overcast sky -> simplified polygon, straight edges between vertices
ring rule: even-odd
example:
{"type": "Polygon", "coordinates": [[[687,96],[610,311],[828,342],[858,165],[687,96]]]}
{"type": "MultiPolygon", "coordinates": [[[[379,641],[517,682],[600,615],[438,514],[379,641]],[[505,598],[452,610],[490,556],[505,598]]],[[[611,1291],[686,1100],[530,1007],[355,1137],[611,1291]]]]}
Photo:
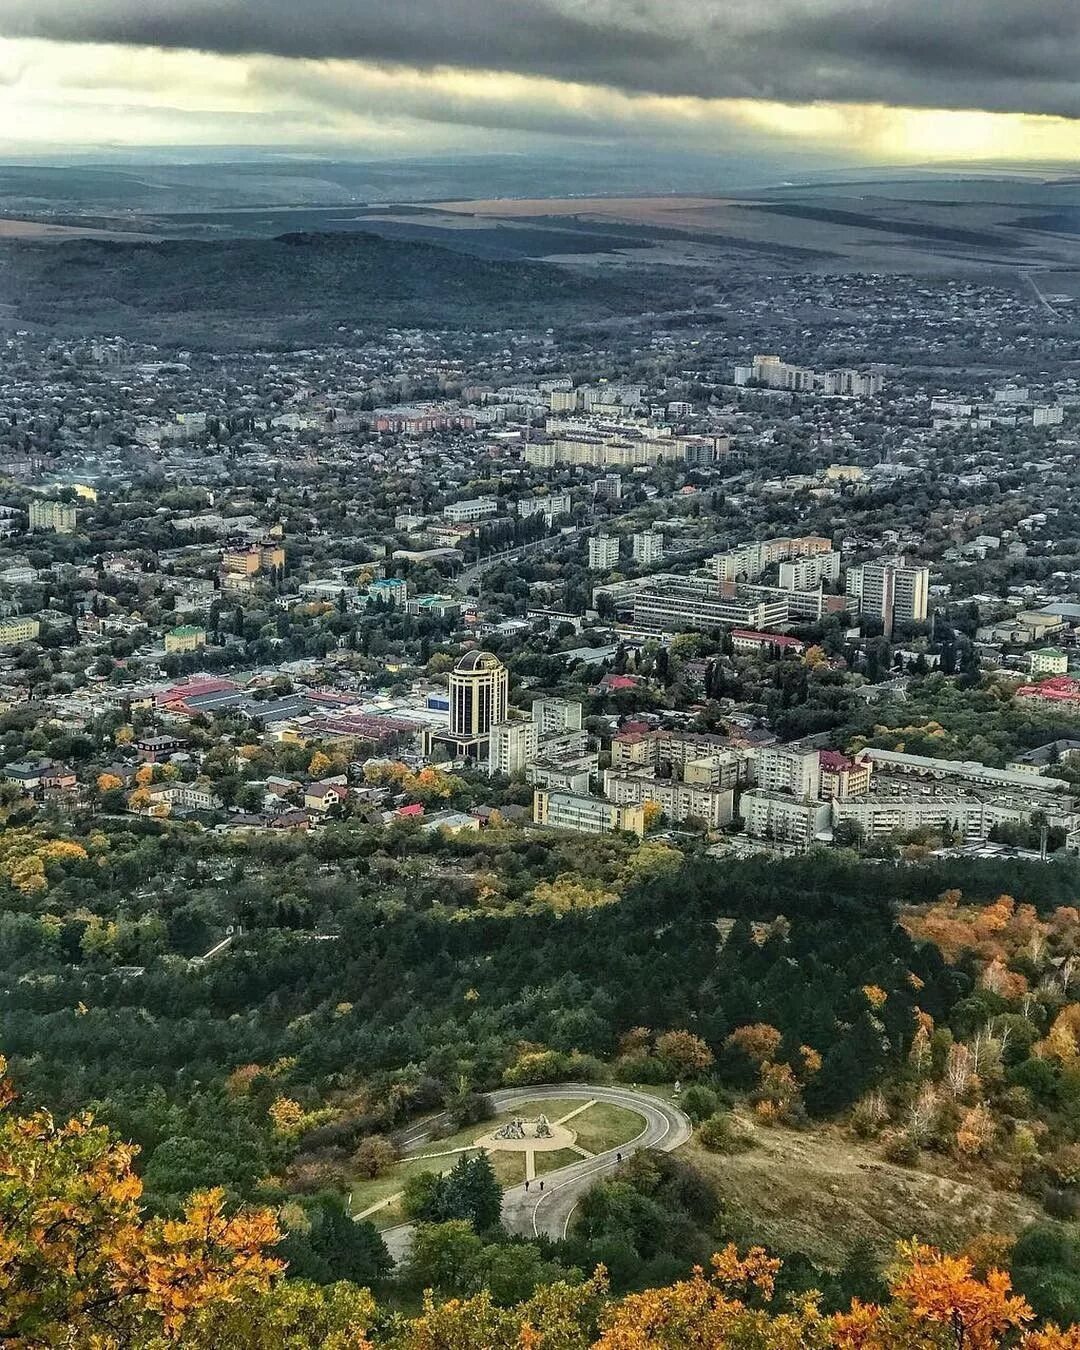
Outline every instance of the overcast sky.
{"type": "Polygon", "coordinates": [[[1079,0],[488,0],[0,0],[0,144],[11,147],[182,144],[326,146],[370,154],[603,142],[722,151],[759,146],[821,149],[861,161],[983,158],[1080,159],[1079,0]]]}

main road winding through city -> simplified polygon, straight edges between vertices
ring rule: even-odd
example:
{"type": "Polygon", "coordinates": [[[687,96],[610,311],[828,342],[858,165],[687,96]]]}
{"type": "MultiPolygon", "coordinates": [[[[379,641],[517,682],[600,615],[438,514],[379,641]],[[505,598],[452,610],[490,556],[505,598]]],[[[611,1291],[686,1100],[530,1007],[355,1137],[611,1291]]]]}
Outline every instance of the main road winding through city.
{"type": "MultiPolygon", "coordinates": [[[[657,1097],[624,1087],[575,1083],[496,1090],[489,1095],[498,1114],[530,1101],[580,1099],[616,1105],[634,1112],[642,1118],[643,1126],[637,1136],[607,1151],[544,1175],[542,1192],[535,1180],[527,1191],[522,1183],[503,1191],[502,1221],[509,1232],[526,1237],[543,1235],[559,1240],[567,1234],[574,1209],[588,1189],[626,1157],[643,1148],[672,1152],[691,1137],[692,1125],[679,1108],[657,1097]]],[[[430,1140],[432,1130],[447,1120],[443,1114],[414,1125],[396,1135],[394,1140],[404,1157],[421,1152],[430,1140]]],[[[398,1261],[407,1254],[413,1225],[398,1225],[382,1233],[392,1256],[398,1261]]]]}

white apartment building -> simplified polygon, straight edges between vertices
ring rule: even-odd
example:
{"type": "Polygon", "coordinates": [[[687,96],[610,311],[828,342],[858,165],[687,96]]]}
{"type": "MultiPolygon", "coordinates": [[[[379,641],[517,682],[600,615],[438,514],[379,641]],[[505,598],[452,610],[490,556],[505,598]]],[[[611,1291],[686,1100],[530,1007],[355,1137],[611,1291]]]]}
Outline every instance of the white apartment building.
{"type": "Polygon", "coordinates": [[[753,766],[754,780],[757,787],[766,792],[788,792],[798,800],[816,799],[820,796],[821,782],[820,755],[818,749],[793,745],[762,747],[757,750],[753,766]]]}
{"type": "Polygon", "coordinates": [[[503,721],[492,724],[489,735],[489,774],[504,774],[508,776],[524,772],[526,765],[537,755],[539,738],[536,722],[523,721],[503,721]]]}
{"type": "Polygon", "coordinates": [[[746,543],[736,549],[714,556],[711,562],[717,580],[721,582],[756,581],[772,563],[833,552],[831,540],[816,536],[784,537],[746,543]]]}
{"type": "Polygon", "coordinates": [[[823,582],[839,580],[841,556],[838,550],[783,562],[779,569],[779,589],[791,591],[810,591],[820,588],[823,582]]]}
{"type": "Polygon", "coordinates": [[[533,699],[531,711],[532,722],[536,725],[539,738],[544,740],[568,731],[580,731],[582,727],[583,706],[580,702],[559,698],[533,699]]]}
{"type": "Polygon", "coordinates": [[[902,558],[880,560],[849,569],[846,578],[846,593],[850,599],[856,601],[862,616],[881,621],[885,636],[891,636],[896,623],[916,623],[925,621],[928,613],[929,567],[906,563],[902,558]]]}
{"type": "Polygon", "coordinates": [[[756,788],[742,794],[739,809],[747,833],[753,837],[775,840],[805,851],[811,847],[819,835],[826,835],[829,829],[831,817],[829,802],[803,801],[783,794],[756,788]]]}
{"type": "Polygon", "coordinates": [[[634,534],[632,539],[633,557],[635,561],[644,566],[654,565],[662,560],[664,553],[664,535],[657,531],[650,530],[634,534]]]}
{"type": "Polygon", "coordinates": [[[672,821],[682,821],[694,817],[704,820],[711,828],[716,829],[728,824],[733,817],[734,792],[729,788],[721,789],[702,784],[668,779],[657,779],[645,773],[624,774],[608,768],[604,775],[604,795],[619,805],[656,803],[672,821]]]}
{"type": "Polygon", "coordinates": [[[599,571],[610,571],[618,565],[620,552],[619,541],[618,537],[606,535],[599,535],[588,539],[588,566],[590,570],[599,571]]]}
{"type": "Polygon", "coordinates": [[[569,492],[553,493],[538,497],[526,497],[517,502],[517,511],[520,518],[528,518],[537,514],[543,514],[549,523],[558,517],[570,514],[572,507],[572,498],[569,492]]]}

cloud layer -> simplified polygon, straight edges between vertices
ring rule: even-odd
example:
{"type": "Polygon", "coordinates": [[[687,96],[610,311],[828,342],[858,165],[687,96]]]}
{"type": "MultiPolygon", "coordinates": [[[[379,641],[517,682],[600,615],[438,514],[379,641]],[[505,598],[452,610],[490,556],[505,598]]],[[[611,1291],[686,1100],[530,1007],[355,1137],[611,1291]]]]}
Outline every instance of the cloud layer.
{"type": "Polygon", "coordinates": [[[435,0],[70,0],[0,0],[0,35],[319,60],[353,60],[421,70],[443,68],[504,72],[616,89],[623,93],[801,103],[821,101],[1036,113],[1080,118],[1080,27],[1075,0],[435,0]]]}

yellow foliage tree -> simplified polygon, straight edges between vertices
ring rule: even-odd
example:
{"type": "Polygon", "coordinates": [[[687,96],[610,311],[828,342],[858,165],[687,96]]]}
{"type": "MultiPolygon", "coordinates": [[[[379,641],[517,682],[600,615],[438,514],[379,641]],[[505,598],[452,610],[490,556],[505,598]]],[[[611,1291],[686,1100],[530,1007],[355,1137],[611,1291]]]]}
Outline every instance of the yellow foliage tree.
{"type": "Polygon", "coordinates": [[[142,1185],[132,1169],[133,1150],[117,1143],[87,1115],[57,1125],[46,1111],[20,1118],[10,1111],[13,1095],[8,1079],[0,1077],[0,1343],[25,1350],[65,1346],[106,1350],[178,1339],[192,1318],[210,1305],[222,1306],[267,1287],[284,1266],[265,1254],[280,1235],[269,1211],[245,1211],[231,1217],[225,1214],[223,1192],[212,1191],[193,1196],[180,1219],[144,1221],[139,1208],[142,1185]]]}
{"type": "Polygon", "coordinates": [[[333,762],[330,757],[317,749],[313,754],[308,766],[308,773],[310,777],[317,780],[322,778],[332,770],[333,762]]]}
{"type": "Polygon", "coordinates": [[[118,776],[105,772],[97,776],[96,783],[97,789],[102,793],[118,790],[123,786],[122,781],[118,776]]]}

